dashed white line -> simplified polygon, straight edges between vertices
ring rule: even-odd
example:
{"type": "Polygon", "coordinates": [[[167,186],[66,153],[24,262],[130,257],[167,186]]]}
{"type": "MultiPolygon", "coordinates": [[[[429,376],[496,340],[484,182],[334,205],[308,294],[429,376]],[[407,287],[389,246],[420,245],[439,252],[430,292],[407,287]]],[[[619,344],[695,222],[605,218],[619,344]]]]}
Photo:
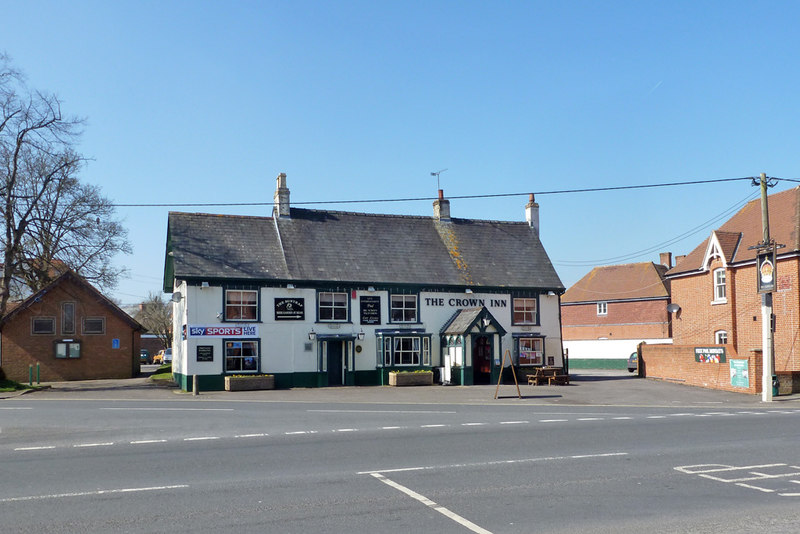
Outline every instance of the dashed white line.
{"type": "Polygon", "coordinates": [[[428,425],[421,425],[421,428],[439,428],[448,426],[449,425],[441,424],[430,424],[428,425]]]}
{"type": "Polygon", "coordinates": [[[149,440],[141,440],[131,441],[130,444],[145,444],[164,443],[168,441],[165,439],[151,439],[149,440]]]}
{"type": "Polygon", "coordinates": [[[291,432],[284,432],[285,435],[296,435],[315,434],[319,432],[315,431],[293,431],[291,432]]]}
{"type": "Polygon", "coordinates": [[[569,420],[565,419],[542,419],[544,420],[539,420],[540,423],[544,423],[561,422],[566,422],[569,420]]]}
{"type": "Polygon", "coordinates": [[[650,415],[652,416],[647,416],[647,419],[663,419],[667,417],[663,415],[650,415]]]}
{"type": "Polygon", "coordinates": [[[483,426],[487,425],[487,423],[473,422],[469,422],[471,423],[462,423],[461,426],[483,426]]]}
{"type": "Polygon", "coordinates": [[[398,426],[385,426],[380,428],[383,430],[394,430],[401,429],[404,427],[398,426]]]}
{"type": "Polygon", "coordinates": [[[617,420],[631,420],[632,418],[633,417],[625,416],[621,416],[619,417],[615,417],[612,419],[617,420]]]}
{"type": "Polygon", "coordinates": [[[184,438],[183,442],[184,441],[198,441],[217,440],[222,438],[215,436],[202,436],[200,437],[184,438]]]}
{"type": "Polygon", "coordinates": [[[604,420],[604,418],[590,417],[586,417],[588,418],[579,418],[576,420],[581,421],[595,421],[604,420]]]}
{"type": "Polygon", "coordinates": [[[54,449],[57,447],[53,446],[33,446],[31,447],[22,447],[16,448],[13,450],[18,451],[26,451],[41,450],[45,450],[54,449]]]}
{"type": "Polygon", "coordinates": [[[106,442],[104,443],[93,443],[77,444],[72,446],[75,448],[81,448],[98,447],[111,446],[115,444],[112,442],[106,442]]]}
{"type": "Polygon", "coordinates": [[[529,421],[504,421],[499,423],[502,425],[506,425],[521,424],[529,424],[529,421]]]}
{"type": "Polygon", "coordinates": [[[337,429],[333,431],[336,432],[343,433],[350,432],[357,432],[357,429],[351,428],[344,428],[342,429],[337,429]]]}
{"type": "Polygon", "coordinates": [[[269,435],[265,433],[254,433],[252,434],[244,434],[236,435],[233,437],[238,438],[246,438],[261,437],[265,437],[269,435]]]}

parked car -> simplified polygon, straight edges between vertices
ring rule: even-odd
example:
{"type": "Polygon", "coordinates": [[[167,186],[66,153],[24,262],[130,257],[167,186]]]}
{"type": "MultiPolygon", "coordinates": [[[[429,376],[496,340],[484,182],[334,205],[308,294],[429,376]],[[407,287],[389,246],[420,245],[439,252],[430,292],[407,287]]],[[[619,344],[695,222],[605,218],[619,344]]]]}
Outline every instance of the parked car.
{"type": "Polygon", "coordinates": [[[627,368],[630,373],[638,371],[638,353],[634,351],[629,357],[627,361],[627,368]]]}
{"type": "Polygon", "coordinates": [[[172,348],[168,348],[164,353],[163,358],[163,363],[172,363],[172,348]]]}
{"type": "Polygon", "coordinates": [[[147,349],[141,349],[140,352],[140,363],[145,364],[151,364],[152,362],[149,352],[147,349]]]}

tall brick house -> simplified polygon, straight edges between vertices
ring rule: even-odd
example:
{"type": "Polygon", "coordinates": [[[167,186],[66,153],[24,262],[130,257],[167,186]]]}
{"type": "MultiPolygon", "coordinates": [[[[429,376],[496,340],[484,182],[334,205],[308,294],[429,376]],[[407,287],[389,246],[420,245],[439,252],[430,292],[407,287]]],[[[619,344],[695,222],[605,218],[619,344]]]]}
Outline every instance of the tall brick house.
{"type": "MultiPolygon", "coordinates": [[[[760,199],[750,202],[666,273],[671,286],[672,302],[681,308],[673,317],[673,353],[656,350],[646,360],[647,374],[683,380],[689,383],[722,389],[739,390],[744,386],[731,385],[732,374],[727,361],[717,367],[697,362],[692,347],[725,347],[727,360],[736,359],[748,361],[749,393],[758,393],[761,389],[760,379],[762,336],[761,295],[757,293],[756,270],[756,250],[750,249],[763,239],[760,199]]],[[[773,295],[775,371],[781,378],[781,393],[798,389],[797,383],[800,371],[800,188],[794,188],[768,196],[770,236],[785,247],[778,249],[776,290],[773,295]]]]}
{"type": "Polygon", "coordinates": [[[651,344],[660,343],[671,343],[670,317],[667,308],[670,298],[669,285],[663,276],[671,265],[671,253],[663,253],[660,257],[661,264],[648,262],[596,267],[566,291],[561,300],[562,326],[564,345],[568,352],[570,368],[625,368],[628,356],[637,349],[638,344],[643,341],[651,344]]]}
{"type": "Polygon", "coordinates": [[[20,302],[14,304],[0,322],[0,366],[9,380],[28,381],[30,366],[39,366],[39,378],[43,381],[61,381],[112,378],[129,378],[138,374],[141,326],[127,314],[76,273],[68,270],[46,287],[20,302]]]}

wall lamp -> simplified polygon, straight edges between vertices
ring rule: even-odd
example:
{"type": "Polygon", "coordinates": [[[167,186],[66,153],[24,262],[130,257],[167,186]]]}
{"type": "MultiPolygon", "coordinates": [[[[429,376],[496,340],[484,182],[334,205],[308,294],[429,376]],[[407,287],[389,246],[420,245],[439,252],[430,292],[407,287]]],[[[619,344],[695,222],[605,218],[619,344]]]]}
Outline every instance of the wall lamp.
{"type": "Polygon", "coordinates": [[[675,313],[680,312],[681,308],[678,304],[674,303],[669,303],[671,304],[668,304],[666,310],[667,308],[668,313],[675,313]]]}
{"type": "Polygon", "coordinates": [[[482,319],[482,322],[484,327],[488,327],[491,323],[491,320],[487,317],[486,317],[482,319]]]}
{"type": "Polygon", "coordinates": [[[469,288],[467,288],[466,290],[465,288],[465,293],[470,294],[474,293],[473,292],[473,290],[469,288]]]}
{"type": "Polygon", "coordinates": [[[357,339],[359,340],[363,340],[365,336],[363,329],[357,334],[357,339]]]}
{"type": "Polygon", "coordinates": [[[201,284],[201,289],[205,289],[210,287],[210,286],[209,282],[205,281],[202,281],[201,284]]]}
{"type": "Polygon", "coordinates": [[[316,334],[312,327],[311,333],[310,331],[307,338],[312,341],[316,339],[316,334]]]}
{"type": "Polygon", "coordinates": [[[177,291],[172,294],[171,301],[177,303],[181,301],[183,297],[182,293],[179,291],[177,291]]]}
{"type": "Polygon", "coordinates": [[[286,285],[286,288],[290,290],[295,289],[296,286],[293,284],[290,283],[286,285]]]}

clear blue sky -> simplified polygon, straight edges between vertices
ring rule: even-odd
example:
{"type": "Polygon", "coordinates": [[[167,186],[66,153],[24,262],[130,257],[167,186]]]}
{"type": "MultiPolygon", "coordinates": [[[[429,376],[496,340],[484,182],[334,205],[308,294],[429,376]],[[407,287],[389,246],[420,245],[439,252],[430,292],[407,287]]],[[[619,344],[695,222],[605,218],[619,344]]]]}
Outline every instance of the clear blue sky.
{"type": "MultiPolygon", "coordinates": [[[[436,196],[436,180],[430,173],[447,167],[440,180],[446,196],[517,193],[756,176],[760,173],[796,180],[800,121],[799,2],[674,1],[654,2],[288,1],[112,1],[24,1],[5,4],[0,46],[27,75],[31,86],[59,94],[68,112],[88,118],[81,152],[94,159],[82,175],[117,203],[271,202],[277,173],[287,172],[293,202],[436,196]]],[[[659,250],[685,255],[725,220],[711,221],[745,199],[757,197],[758,189],[744,182],[598,193],[539,195],[542,240],[567,288],[596,264],[657,261],[659,250]]],[[[112,297],[134,304],[162,285],[168,207],[120,208],[135,254],[116,259],[131,270],[112,297]]],[[[451,201],[453,217],[524,221],[525,196],[451,201]]],[[[431,201],[418,202],[319,206],[328,209],[430,215],[431,201]]],[[[270,207],[176,208],[175,210],[270,215],[270,207]]],[[[784,180],[773,192],[798,185],[784,180]]],[[[487,254],[515,254],[510,249],[487,254]]]]}

